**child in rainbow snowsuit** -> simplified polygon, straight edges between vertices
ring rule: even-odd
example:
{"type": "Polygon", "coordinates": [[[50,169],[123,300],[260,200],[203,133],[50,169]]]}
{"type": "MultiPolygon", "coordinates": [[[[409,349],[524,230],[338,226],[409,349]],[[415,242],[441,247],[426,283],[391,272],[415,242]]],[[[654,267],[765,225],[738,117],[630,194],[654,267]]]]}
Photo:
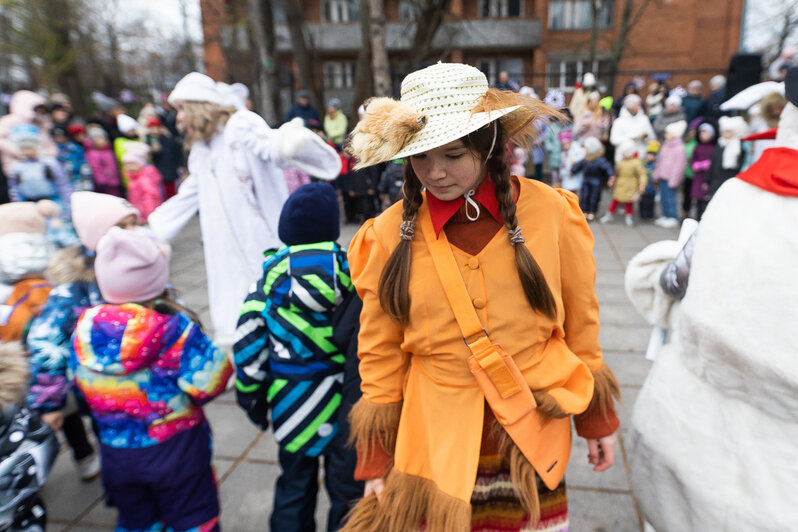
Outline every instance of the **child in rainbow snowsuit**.
{"type": "Polygon", "coordinates": [[[271,530],[315,530],[313,519],[317,495],[319,456],[325,455],[325,483],[331,502],[328,529],[335,530],[356,499],[362,495],[362,484],[354,481],[354,460],[339,430],[338,415],[346,359],[333,344],[333,312],[353,290],[346,254],[335,241],[339,235],[339,211],[335,190],[328,184],[312,183],[303,186],[290,196],[283,208],[279,223],[279,236],[286,246],[268,252],[263,274],[245,300],[238,324],[234,349],[237,372],[236,388],[238,401],[254,423],[264,429],[268,426],[267,412],[270,407],[282,474],[276,484],[271,530]]]}
{"type": "Polygon", "coordinates": [[[219,530],[219,502],[213,465],[210,429],[201,406],[224,391],[233,370],[225,353],[215,346],[195,320],[164,294],[168,277],[168,252],[157,245],[149,235],[114,227],[98,242],[95,269],[98,287],[106,303],[87,309],[78,321],[73,339],[74,349],[70,364],[76,384],[88,403],[100,435],[103,486],[119,511],[117,530],[195,530],[203,532],[219,530]]]}

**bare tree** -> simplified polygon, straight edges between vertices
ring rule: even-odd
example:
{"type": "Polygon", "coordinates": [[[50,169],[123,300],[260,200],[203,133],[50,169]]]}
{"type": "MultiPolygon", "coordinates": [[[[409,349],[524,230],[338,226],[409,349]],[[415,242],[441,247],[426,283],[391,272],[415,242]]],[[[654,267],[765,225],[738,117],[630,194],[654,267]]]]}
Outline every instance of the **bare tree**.
{"type": "Polygon", "coordinates": [[[274,25],[272,7],[269,0],[247,0],[247,9],[249,21],[248,25],[252,39],[252,56],[256,77],[255,92],[257,96],[257,107],[261,114],[268,123],[274,125],[279,124],[279,83],[276,71],[275,60],[275,44],[274,25]]]}
{"type": "Polygon", "coordinates": [[[383,0],[369,0],[370,22],[371,63],[374,79],[374,92],[376,96],[391,96],[391,80],[389,63],[385,40],[385,17],[383,0]]]}
{"type": "Polygon", "coordinates": [[[414,0],[413,6],[416,13],[415,22],[416,29],[407,63],[407,71],[417,70],[431,54],[432,42],[436,33],[443,23],[444,17],[451,4],[451,0],[414,0]]]}
{"type": "Polygon", "coordinates": [[[306,40],[306,30],[300,4],[294,0],[279,0],[285,13],[287,26],[289,30],[293,56],[297,64],[299,77],[301,86],[310,92],[312,103],[319,109],[323,109],[322,103],[321,92],[316,82],[314,71],[314,61],[306,40]]]}
{"type": "Polygon", "coordinates": [[[635,0],[625,0],[619,30],[611,48],[612,66],[610,85],[610,90],[613,90],[618,69],[626,47],[628,35],[640,20],[652,0],[643,0],[635,11],[634,6],[635,0]]]}
{"type": "Polygon", "coordinates": [[[765,57],[768,64],[777,58],[793,34],[798,26],[798,1],[794,1],[784,3],[781,7],[781,12],[778,16],[773,17],[773,21],[780,21],[779,31],[776,37],[775,44],[769,49],[770,53],[765,57]]]}
{"type": "Polygon", "coordinates": [[[370,20],[369,0],[359,0],[360,4],[360,18],[361,40],[363,44],[358,52],[357,60],[355,69],[354,92],[352,114],[352,124],[357,116],[357,111],[360,105],[368,98],[374,95],[374,88],[373,86],[374,78],[371,72],[370,20]]]}

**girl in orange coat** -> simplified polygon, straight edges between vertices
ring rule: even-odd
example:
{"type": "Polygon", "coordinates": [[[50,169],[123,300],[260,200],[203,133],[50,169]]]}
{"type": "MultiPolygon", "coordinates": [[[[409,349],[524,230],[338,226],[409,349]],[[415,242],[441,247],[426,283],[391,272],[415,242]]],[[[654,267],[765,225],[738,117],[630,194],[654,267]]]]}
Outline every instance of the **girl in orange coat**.
{"type": "Polygon", "coordinates": [[[402,201],[363,225],[350,245],[349,256],[352,279],[364,304],[358,341],[363,396],[349,415],[359,454],[356,478],[366,481],[366,490],[344,529],[350,531],[389,531],[465,532],[469,530],[568,530],[568,513],[563,476],[570,452],[570,416],[574,416],[578,433],[589,440],[589,461],[598,472],[613,465],[617,419],[612,396],[619,394],[616,380],[604,363],[598,341],[599,324],[592,236],[574,194],[510,175],[503,148],[508,141],[528,146],[536,129],[535,120],[560,116],[538,100],[490,88],[484,75],[472,66],[439,63],[411,74],[402,83],[402,100],[373,99],[351,137],[349,148],[362,167],[397,158],[407,158],[402,201]],[[465,332],[469,315],[477,325],[473,336],[465,332]]]}

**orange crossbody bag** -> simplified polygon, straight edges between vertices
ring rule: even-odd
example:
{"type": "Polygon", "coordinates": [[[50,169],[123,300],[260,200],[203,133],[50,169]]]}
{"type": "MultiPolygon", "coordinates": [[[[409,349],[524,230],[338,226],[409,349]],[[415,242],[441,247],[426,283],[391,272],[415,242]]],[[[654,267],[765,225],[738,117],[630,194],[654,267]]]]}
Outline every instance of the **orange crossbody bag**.
{"type": "Polygon", "coordinates": [[[495,416],[529,461],[548,488],[553,490],[561,481],[565,473],[571,449],[570,417],[554,419],[540,413],[532,392],[512,357],[490,339],[488,332],[480,321],[467,290],[449,243],[443,231],[437,239],[429,216],[422,215],[420,220],[423,234],[437,273],[461,331],[464,341],[472,353],[468,360],[468,365],[495,416]]]}

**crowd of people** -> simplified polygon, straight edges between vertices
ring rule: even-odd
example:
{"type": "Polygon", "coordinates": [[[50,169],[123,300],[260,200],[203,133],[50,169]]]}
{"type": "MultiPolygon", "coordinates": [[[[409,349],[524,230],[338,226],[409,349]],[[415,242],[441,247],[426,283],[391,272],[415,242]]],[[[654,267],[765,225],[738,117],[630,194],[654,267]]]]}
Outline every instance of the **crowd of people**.
{"type": "Polygon", "coordinates": [[[82,480],[101,476],[107,502],[118,510],[118,530],[219,530],[220,522],[211,430],[201,407],[233,383],[238,404],[257,428],[274,430],[281,473],[275,484],[271,529],[312,531],[321,457],[331,504],[328,529],[356,532],[391,530],[569,530],[565,476],[570,453],[572,422],[589,447],[588,461],[598,473],[614,466],[619,386],[601,352],[591,224],[599,215],[602,191],[610,186],[613,196],[600,221],[609,224],[622,203],[626,225],[633,225],[636,204],[641,218],[669,228],[692,214],[699,220],[723,184],[756,162],[758,147],[743,140],[750,130],[770,128],[790,106],[781,94],[768,94],[747,119],[721,115],[724,78],[716,76],[705,99],[700,81],[672,89],[658,81],[643,99],[641,80],[630,82],[619,102],[600,94],[595,77],[587,73],[569,101],[555,89],[541,99],[503,74],[492,88],[483,73],[469,65],[440,63],[412,73],[402,82],[402,99],[376,98],[362,104],[353,129],[335,97],[322,117],[302,90],[277,130],[248,108],[246,86],[222,83],[195,72],[184,77],[164,101],[144,105],[135,119],[115,100],[99,98],[97,114],[86,120],[74,115],[67,99],[20,90],[0,125],[3,182],[0,210],[0,409],[0,448],[14,459],[0,473],[12,502],[0,499],[0,530],[33,530],[47,521],[38,492],[57,455],[56,431],[63,432],[82,480]],[[203,324],[169,283],[170,242],[197,213],[202,233],[211,324],[203,324]],[[341,217],[361,226],[347,251],[338,244],[341,217]]]}

